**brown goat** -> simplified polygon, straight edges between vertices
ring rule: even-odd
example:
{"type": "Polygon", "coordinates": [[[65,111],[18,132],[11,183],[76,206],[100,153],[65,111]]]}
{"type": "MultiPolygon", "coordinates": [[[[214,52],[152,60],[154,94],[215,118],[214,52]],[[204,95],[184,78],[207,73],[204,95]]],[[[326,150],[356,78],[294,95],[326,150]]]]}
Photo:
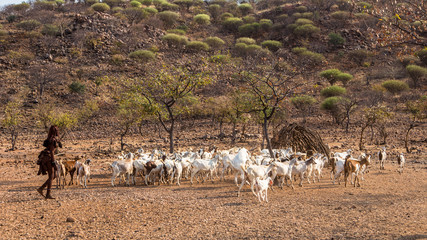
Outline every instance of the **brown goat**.
{"type": "Polygon", "coordinates": [[[370,155],[365,156],[361,158],[361,161],[359,161],[355,159],[350,159],[350,157],[348,154],[345,159],[344,167],[344,171],[345,187],[346,187],[347,180],[349,176],[353,173],[355,173],[354,186],[355,188],[356,186],[356,181],[359,187],[360,187],[360,181],[358,175],[361,170],[362,166],[364,165],[368,166],[370,163],[370,155]]]}
{"type": "Polygon", "coordinates": [[[66,161],[62,161],[61,164],[63,165],[65,169],[64,178],[64,183],[65,181],[66,183],[65,178],[67,175],[67,173],[69,173],[71,177],[71,179],[68,185],[70,185],[74,183],[73,180],[74,174],[76,170],[75,164],[76,166],[76,160],[68,160],[66,161]]]}

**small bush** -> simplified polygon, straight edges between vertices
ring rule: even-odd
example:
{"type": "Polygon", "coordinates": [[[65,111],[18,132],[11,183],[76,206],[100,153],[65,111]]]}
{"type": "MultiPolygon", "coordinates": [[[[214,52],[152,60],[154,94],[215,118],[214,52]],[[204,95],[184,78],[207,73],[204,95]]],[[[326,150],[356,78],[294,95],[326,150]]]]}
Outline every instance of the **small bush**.
{"type": "Polygon", "coordinates": [[[350,74],[346,73],[341,73],[336,76],[337,80],[337,81],[341,81],[345,87],[346,84],[347,86],[348,81],[352,80],[353,78],[354,77],[350,74]]]}
{"type": "Polygon", "coordinates": [[[210,23],[210,16],[206,14],[197,14],[197,15],[193,17],[194,22],[195,22],[200,25],[209,25],[210,23]]]}
{"type": "Polygon", "coordinates": [[[140,22],[144,19],[149,15],[148,12],[141,8],[137,7],[129,7],[131,8],[127,8],[122,11],[123,14],[128,20],[131,24],[140,22]]]}
{"type": "Polygon", "coordinates": [[[234,17],[233,14],[226,12],[227,13],[223,13],[220,17],[221,20],[223,21],[229,18],[234,17]]]}
{"type": "Polygon", "coordinates": [[[241,26],[243,24],[243,20],[240,18],[230,17],[225,20],[224,20],[222,24],[224,28],[225,29],[229,31],[237,31],[239,26],[241,26]]]}
{"type": "Polygon", "coordinates": [[[108,4],[104,3],[96,3],[91,6],[91,7],[94,11],[101,12],[106,12],[110,10],[110,6],[108,4]]]}
{"type": "Polygon", "coordinates": [[[297,96],[290,99],[292,104],[296,108],[300,110],[304,110],[308,107],[312,105],[316,102],[316,99],[310,96],[306,95],[299,95],[301,96],[297,96]]]}
{"type": "Polygon", "coordinates": [[[242,18],[245,24],[246,23],[254,23],[256,20],[257,19],[253,16],[246,16],[242,18]]]}
{"type": "Polygon", "coordinates": [[[99,3],[99,0],[86,0],[85,3],[89,5],[92,5],[96,3],[99,3]]]}
{"type": "Polygon", "coordinates": [[[302,13],[301,16],[303,18],[309,19],[313,19],[314,15],[314,13],[310,12],[304,12],[306,13],[302,13]]]}
{"type": "Polygon", "coordinates": [[[86,86],[83,84],[79,82],[76,81],[72,82],[69,86],[69,90],[73,93],[77,93],[81,94],[85,92],[86,86]]]}
{"type": "Polygon", "coordinates": [[[188,40],[187,39],[185,36],[181,36],[176,34],[167,34],[163,36],[162,40],[166,42],[170,46],[181,46],[186,45],[188,40]]]}
{"type": "Polygon", "coordinates": [[[327,69],[329,70],[322,71],[319,75],[324,78],[327,79],[330,84],[333,85],[338,81],[341,81],[345,86],[349,80],[350,81],[354,77],[350,74],[341,72],[340,70],[336,69],[327,69]]]}
{"type": "Polygon", "coordinates": [[[166,31],[168,32],[166,33],[169,33],[181,35],[185,35],[187,33],[183,30],[179,29],[171,29],[166,31]]]}
{"type": "Polygon", "coordinates": [[[340,96],[346,94],[346,89],[344,88],[339,86],[333,85],[334,86],[327,87],[321,90],[321,96],[327,98],[335,96],[340,96]]]}
{"type": "Polygon", "coordinates": [[[229,62],[230,58],[230,56],[226,55],[213,55],[215,56],[211,56],[209,60],[211,61],[209,62],[218,63],[225,63],[229,62]]]}
{"type": "Polygon", "coordinates": [[[294,30],[294,34],[298,35],[299,36],[309,37],[315,34],[320,32],[320,29],[317,27],[311,24],[304,24],[306,25],[297,26],[294,30]]]}
{"type": "Polygon", "coordinates": [[[393,94],[398,94],[404,91],[409,89],[409,88],[408,84],[402,81],[396,80],[389,80],[384,82],[380,85],[384,88],[389,92],[393,94]]]}
{"type": "Polygon", "coordinates": [[[340,103],[342,99],[341,97],[336,97],[336,96],[334,97],[329,97],[324,100],[321,104],[321,109],[324,110],[332,110],[337,108],[339,103],[340,103]]]}
{"type": "Polygon", "coordinates": [[[243,15],[245,15],[249,14],[249,11],[250,13],[253,9],[252,5],[251,5],[248,3],[243,3],[239,5],[238,8],[243,15]]]}
{"type": "Polygon", "coordinates": [[[307,12],[307,7],[305,6],[299,6],[295,8],[295,10],[301,13],[306,12],[307,12]]]}
{"type": "Polygon", "coordinates": [[[259,22],[260,28],[264,31],[269,31],[273,25],[273,22],[269,19],[261,19],[259,22]]]}
{"type": "Polygon", "coordinates": [[[116,7],[112,8],[112,10],[113,13],[118,13],[123,11],[123,8],[119,7],[116,7]]]}
{"type": "Polygon", "coordinates": [[[32,20],[26,20],[22,21],[16,25],[18,26],[16,27],[23,29],[27,31],[31,31],[35,29],[41,25],[41,23],[39,21],[30,19],[32,20]]]}
{"type": "Polygon", "coordinates": [[[34,2],[34,9],[43,10],[51,11],[57,8],[57,4],[53,1],[38,1],[34,2]]]}
{"type": "Polygon", "coordinates": [[[9,23],[16,22],[14,21],[18,18],[17,17],[16,15],[10,15],[6,17],[6,19],[8,22],[9,23]]]}
{"type": "Polygon", "coordinates": [[[221,38],[217,37],[209,37],[207,38],[206,38],[204,42],[206,42],[211,48],[216,49],[217,49],[223,46],[225,43],[221,38]]]}
{"type": "Polygon", "coordinates": [[[300,26],[309,24],[313,24],[313,21],[310,20],[305,18],[300,18],[296,20],[295,23],[296,24],[300,26]]]}
{"type": "Polygon", "coordinates": [[[307,51],[307,48],[303,47],[296,47],[292,49],[292,52],[298,54],[302,54],[302,53],[307,51]]]}
{"type": "Polygon", "coordinates": [[[131,52],[129,55],[130,58],[141,61],[146,62],[147,62],[154,59],[155,58],[155,54],[153,52],[146,50],[136,50],[138,51],[131,52]]]}
{"type": "Polygon", "coordinates": [[[262,49],[261,46],[254,44],[249,44],[251,45],[247,45],[246,50],[247,53],[253,53],[257,51],[262,49]]]}
{"type": "Polygon", "coordinates": [[[167,11],[167,10],[171,11],[175,11],[179,10],[179,6],[176,4],[171,3],[167,2],[164,2],[164,4],[163,2],[159,8],[160,9],[163,11],[167,11]]]}
{"type": "Polygon", "coordinates": [[[357,6],[363,9],[368,9],[372,8],[372,4],[365,2],[360,2],[356,3],[357,6]]]}
{"type": "Polygon", "coordinates": [[[337,20],[345,20],[349,19],[350,15],[351,14],[347,11],[337,11],[332,13],[331,12],[331,17],[337,20]]]}
{"type": "Polygon", "coordinates": [[[217,4],[213,4],[209,5],[209,13],[211,14],[212,18],[216,20],[220,16],[221,10],[221,6],[217,4]]]}
{"type": "Polygon", "coordinates": [[[123,3],[125,1],[123,0],[104,0],[101,2],[105,3],[111,7],[114,7],[119,5],[123,3]]]}
{"type": "Polygon", "coordinates": [[[246,54],[247,44],[246,44],[242,42],[238,43],[236,43],[234,47],[235,52],[239,55],[242,56],[246,54]]]}
{"type": "Polygon", "coordinates": [[[272,40],[266,40],[261,43],[261,46],[268,49],[273,52],[277,51],[278,50],[282,47],[282,43],[278,41],[272,40]]]}
{"type": "Polygon", "coordinates": [[[277,17],[277,21],[282,22],[286,21],[289,17],[289,15],[287,14],[282,14],[277,17]]]}
{"type": "Polygon", "coordinates": [[[403,65],[405,67],[410,64],[415,64],[415,65],[419,63],[420,62],[418,58],[416,56],[412,55],[406,55],[401,58],[401,62],[403,65]]]}
{"type": "Polygon", "coordinates": [[[329,39],[329,43],[335,47],[342,46],[345,42],[345,40],[340,34],[336,33],[329,33],[328,37],[329,39]]]}
{"type": "Polygon", "coordinates": [[[138,1],[134,0],[130,2],[130,6],[133,7],[137,7],[138,8],[142,7],[142,4],[138,1]]]}
{"type": "Polygon", "coordinates": [[[144,7],[144,11],[150,14],[150,15],[154,15],[158,13],[158,10],[154,8],[150,7],[146,7],[145,9],[144,7]]]}
{"type": "Polygon", "coordinates": [[[427,68],[415,65],[408,65],[406,68],[407,71],[409,75],[413,81],[414,82],[414,86],[416,87],[418,86],[418,82],[423,78],[427,77],[427,68]]]}
{"type": "Polygon", "coordinates": [[[252,36],[256,35],[259,31],[260,25],[259,23],[250,23],[248,24],[244,24],[238,27],[238,30],[241,35],[246,36],[252,36]]]}
{"type": "Polygon", "coordinates": [[[153,1],[151,0],[139,0],[140,3],[146,6],[150,6],[151,5],[153,1]]]}
{"type": "Polygon", "coordinates": [[[181,16],[178,13],[170,11],[164,11],[159,13],[158,14],[159,18],[163,21],[165,25],[169,27],[174,25],[179,18],[181,16]]]}
{"type": "Polygon", "coordinates": [[[209,51],[209,49],[210,49],[208,44],[204,42],[198,41],[192,41],[188,43],[187,44],[186,48],[191,51],[209,51]]]}
{"type": "Polygon", "coordinates": [[[256,42],[256,40],[252,38],[244,37],[240,38],[239,37],[236,41],[236,43],[245,43],[247,45],[255,44],[256,42]]]}
{"type": "Polygon", "coordinates": [[[126,59],[125,56],[124,56],[120,54],[114,54],[113,56],[112,54],[111,60],[112,64],[118,65],[118,66],[122,65],[122,64],[125,60],[126,59]]]}
{"type": "Polygon", "coordinates": [[[52,36],[59,36],[61,34],[60,31],[59,27],[55,25],[51,24],[45,24],[43,27],[42,31],[41,32],[42,34],[52,36]]]}
{"type": "Polygon", "coordinates": [[[28,10],[30,8],[30,4],[25,2],[21,2],[23,3],[13,5],[13,9],[14,11],[18,11],[19,12],[28,10]]]}
{"type": "Polygon", "coordinates": [[[325,59],[325,58],[322,54],[309,51],[305,51],[300,54],[300,56],[304,57],[310,64],[314,65],[321,64],[325,59]]]}
{"type": "Polygon", "coordinates": [[[357,50],[354,50],[349,53],[349,56],[351,60],[355,61],[358,65],[362,65],[368,57],[372,56],[372,53],[367,50],[361,49],[357,50]]]}
{"type": "Polygon", "coordinates": [[[423,63],[427,65],[427,49],[423,49],[419,51],[416,54],[416,55],[423,63]]]}

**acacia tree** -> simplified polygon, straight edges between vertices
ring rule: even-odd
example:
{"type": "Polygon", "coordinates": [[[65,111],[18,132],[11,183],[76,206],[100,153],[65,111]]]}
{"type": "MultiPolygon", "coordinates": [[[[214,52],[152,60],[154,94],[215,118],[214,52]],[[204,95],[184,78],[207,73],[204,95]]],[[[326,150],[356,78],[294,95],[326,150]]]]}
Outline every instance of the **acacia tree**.
{"type": "Polygon", "coordinates": [[[363,134],[367,127],[371,127],[375,125],[378,122],[383,121],[386,119],[391,117],[391,113],[384,107],[380,106],[381,107],[373,107],[364,109],[364,117],[362,126],[361,131],[359,143],[359,150],[363,150],[364,149],[363,140],[363,134]]]}
{"type": "Polygon", "coordinates": [[[219,133],[218,137],[222,139],[225,135],[223,129],[224,122],[226,121],[227,117],[230,113],[232,105],[231,102],[231,98],[225,95],[222,96],[209,98],[206,102],[206,106],[210,111],[209,113],[212,115],[213,119],[217,121],[219,124],[219,133]]]}
{"type": "Polygon", "coordinates": [[[416,127],[420,126],[424,124],[425,124],[424,120],[427,119],[427,96],[422,96],[419,100],[415,101],[410,101],[406,103],[406,111],[410,113],[410,120],[409,125],[406,131],[405,138],[404,143],[405,141],[405,148],[407,152],[408,153],[412,152],[411,151],[408,144],[409,140],[409,135],[410,131],[416,127]]]}
{"type": "Polygon", "coordinates": [[[173,153],[174,149],[174,133],[177,116],[181,114],[183,109],[178,107],[180,105],[179,102],[192,95],[193,91],[210,83],[211,81],[207,71],[200,66],[195,69],[188,66],[184,67],[181,66],[177,67],[163,66],[160,70],[148,76],[145,80],[141,80],[139,87],[139,91],[145,98],[153,109],[156,116],[161,125],[169,135],[170,147],[170,152],[173,153]]]}
{"type": "Polygon", "coordinates": [[[21,122],[22,114],[21,112],[22,102],[18,100],[14,101],[11,101],[6,104],[6,107],[4,111],[5,116],[2,122],[2,124],[5,128],[9,130],[11,137],[11,149],[9,150],[15,150],[16,143],[19,131],[18,130],[21,122]]]}
{"type": "Polygon", "coordinates": [[[242,79],[247,85],[247,91],[252,94],[253,99],[251,111],[258,112],[261,114],[263,125],[264,138],[265,138],[270,155],[273,158],[274,156],[268,131],[269,122],[272,118],[278,109],[280,109],[284,100],[292,94],[294,89],[298,87],[292,80],[296,75],[296,72],[291,72],[283,71],[278,71],[277,62],[272,67],[264,66],[255,66],[249,69],[249,71],[242,71],[240,75],[242,79]]]}

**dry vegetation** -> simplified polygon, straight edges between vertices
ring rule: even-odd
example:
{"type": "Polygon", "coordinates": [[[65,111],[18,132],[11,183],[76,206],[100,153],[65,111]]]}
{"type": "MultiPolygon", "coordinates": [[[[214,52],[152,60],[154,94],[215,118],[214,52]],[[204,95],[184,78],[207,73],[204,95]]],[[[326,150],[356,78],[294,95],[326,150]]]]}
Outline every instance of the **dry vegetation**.
{"type": "Polygon", "coordinates": [[[427,25],[425,1],[373,1],[321,0],[263,0],[248,4],[237,4],[233,1],[140,0],[129,2],[124,0],[92,1],[77,3],[44,0],[7,6],[0,11],[0,181],[0,228],[4,238],[166,238],[292,238],[385,239],[396,238],[413,239],[426,237],[426,182],[427,52],[426,47],[427,25]],[[107,163],[114,160],[120,150],[133,151],[141,146],[145,149],[184,150],[216,145],[221,149],[239,146],[255,149],[268,147],[281,128],[292,123],[301,124],[318,132],[331,151],[352,149],[373,152],[386,145],[390,152],[385,171],[380,172],[375,164],[359,189],[332,186],[326,175],[319,184],[272,192],[269,204],[259,204],[247,189],[241,198],[237,198],[230,178],[224,183],[197,185],[147,187],[110,187],[107,163]],[[86,191],[75,186],[54,192],[57,201],[42,201],[34,190],[43,180],[36,175],[35,160],[50,124],[59,125],[64,144],[62,159],[70,159],[83,154],[94,159],[93,180],[86,191]],[[409,166],[401,176],[397,172],[396,160],[398,152],[404,152],[409,166]],[[74,218],[74,223],[65,222],[68,216],[74,218]]]}

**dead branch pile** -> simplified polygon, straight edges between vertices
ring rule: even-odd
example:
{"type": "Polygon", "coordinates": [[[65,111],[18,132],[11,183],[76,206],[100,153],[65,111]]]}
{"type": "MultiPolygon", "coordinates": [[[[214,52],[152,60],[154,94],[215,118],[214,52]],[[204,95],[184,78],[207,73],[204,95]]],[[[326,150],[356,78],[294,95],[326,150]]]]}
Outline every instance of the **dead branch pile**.
{"type": "Polygon", "coordinates": [[[272,147],[277,149],[278,148],[287,148],[291,147],[294,151],[305,152],[311,151],[321,153],[329,157],[330,152],[329,148],[323,141],[318,133],[297,124],[291,124],[281,129],[277,135],[276,133],[272,140],[272,147]]]}

